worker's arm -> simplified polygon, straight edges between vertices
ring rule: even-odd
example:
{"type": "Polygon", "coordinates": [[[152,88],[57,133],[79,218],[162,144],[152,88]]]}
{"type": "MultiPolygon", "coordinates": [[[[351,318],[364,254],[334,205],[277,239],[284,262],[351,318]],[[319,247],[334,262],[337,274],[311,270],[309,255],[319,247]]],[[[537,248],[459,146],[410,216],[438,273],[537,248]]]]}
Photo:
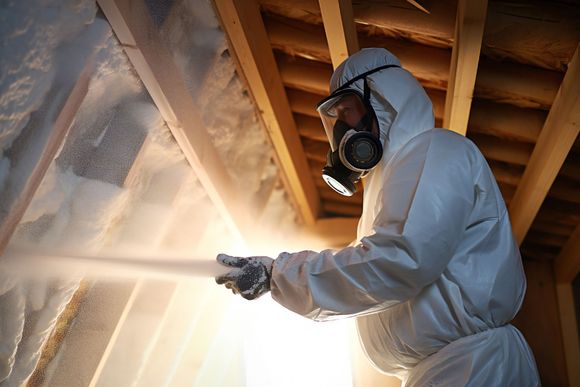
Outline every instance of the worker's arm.
{"type": "Polygon", "coordinates": [[[382,195],[382,209],[374,220],[373,234],[362,239],[359,245],[335,251],[283,253],[274,262],[271,283],[272,297],[282,305],[300,314],[316,320],[322,320],[337,316],[366,314],[389,307],[412,298],[442,274],[466,228],[475,199],[474,178],[481,166],[475,159],[472,145],[452,137],[450,144],[446,140],[416,141],[406,145],[405,156],[394,159],[385,178],[382,195]]]}

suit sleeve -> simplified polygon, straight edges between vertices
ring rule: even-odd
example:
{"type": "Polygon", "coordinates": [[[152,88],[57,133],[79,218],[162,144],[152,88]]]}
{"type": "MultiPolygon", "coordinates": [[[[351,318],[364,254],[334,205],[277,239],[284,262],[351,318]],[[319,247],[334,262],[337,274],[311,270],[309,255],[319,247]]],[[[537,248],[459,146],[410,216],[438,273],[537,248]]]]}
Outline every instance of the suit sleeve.
{"type": "Polygon", "coordinates": [[[325,320],[333,317],[362,315],[382,310],[413,298],[426,286],[437,280],[444,270],[462,237],[475,201],[474,180],[478,170],[465,143],[437,144],[431,140],[407,146],[405,154],[395,157],[386,171],[382,191],[379,196],[382,206],[373,222],[373,233],[361,239],[359,244],[336,251],[326,250],[320,252],[306,251],[295,253],[283,253],[275,260],[272,276],[272,296],[276,301],[292,311],[315,320],[325,320]]]}

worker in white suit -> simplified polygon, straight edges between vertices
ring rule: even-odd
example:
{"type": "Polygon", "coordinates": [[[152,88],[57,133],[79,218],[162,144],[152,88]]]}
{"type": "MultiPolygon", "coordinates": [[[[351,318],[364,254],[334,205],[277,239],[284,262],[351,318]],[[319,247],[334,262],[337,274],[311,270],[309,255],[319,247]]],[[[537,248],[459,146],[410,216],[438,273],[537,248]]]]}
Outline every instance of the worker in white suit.
{"type": "Polygon", "coordinates": [[[383,373],[399,376],[407,386],[538,386],[540,382],[533,355],[522,334],[510,323],[520,308],[525,294],[526,282],[518,247],[514,239],[505,205],[492,173],[480,151],[469,139],[447,130],[434,128],[432,104],[422,87],[410,73],[401,67],[398,59],[385,49],[364,49],[350,57],[336,69],[331,80],[331,95],[320,102],[318,107],[331,147],[323,174],[325,181],[340,194],[353,195],[358,179],[365,178],[363,211],[358,228],[358,242],[341,250],[307,251],[280,254],[275,260],[267,257],[236,257],[220,254],[216,259],[233,270],[215,280],[250,300],[270,291],[274,300],[292,311],[317,321],[355,315],[361,342],[370,361],[383,373]]]}

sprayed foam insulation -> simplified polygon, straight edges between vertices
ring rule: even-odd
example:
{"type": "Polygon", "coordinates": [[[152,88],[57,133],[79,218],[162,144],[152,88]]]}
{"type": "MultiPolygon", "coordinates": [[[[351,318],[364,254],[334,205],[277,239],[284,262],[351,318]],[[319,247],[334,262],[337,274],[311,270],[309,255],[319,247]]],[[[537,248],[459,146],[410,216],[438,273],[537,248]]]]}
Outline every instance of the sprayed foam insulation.
{"type": "MultiPolygon", "coordinates": [[[[228,231],[184,157],[109,28],[105,42],[93,48],[97,51],[97,64],[88,91],[62,148],[46,174],[11,241],[11,245],[23,245],[40,249],[63,248],[87,254],[96,254],[107,249],[142,249],[163,248],[178,252],[206,249],[209,254],[218,246],[198,246],[197,242],[209,234],[221,237],[222,245],[228,231]]],[[[202,120],[228,170],[242,192],[257,193],[265,182],[277,179],[278,170],[272,159],[272,151],[254,108],[235,71],[235,67],[209,1],[177,1],[160,24],[160,33],[169,42],[176,61],[186,77],[191,92],[203,115],[202,120]]],[[[14,2],[0,12],[0,31],[3,41],[0,68],[0,191],[15,172],[10,167],[18,162],[10,148],[24,132],[34,133],[40,116],[50,110],[50,90],[58,86],[56,74],[58,66],[83,60],[74,50],[58,50],[61,46],[73,42],[80,31],[102,26],[102,20],[95,21],[96,7],[93,1],[38,0],[37,4],[14,2]]],[[[61,337],[82,300],[81,295],[69,303],[68,313],[62,313],[79,286],[81,279],[17,279],[5,276],[0,267],[0,387],[25,385],[37,366],[43,348],[61,315],[57,337],[61,337]]],[[[280,222],[294,223],[295,215],[282,186],[277,185],[264,208],[264,218],[280,222]]],[[[54,339],[45,350],[40,372],[58,351],[59,339],[54,339]]]]}

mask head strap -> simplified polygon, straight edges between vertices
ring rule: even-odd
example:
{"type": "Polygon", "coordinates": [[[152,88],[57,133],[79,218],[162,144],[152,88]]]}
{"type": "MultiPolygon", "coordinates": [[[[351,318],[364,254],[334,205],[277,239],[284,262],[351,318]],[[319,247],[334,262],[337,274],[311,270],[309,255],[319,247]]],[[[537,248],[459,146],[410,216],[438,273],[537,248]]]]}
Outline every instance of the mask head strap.
{"type": "Polygon", "coordinates": [[[355,82],[361,79],[365,79],[365,98],[367,97],[366,93],[368,92],[366,91],[368,87],[366,83],[366,77],[371,74],[380,71],[384,69],[391,68],[395,67],[400,68],[400,66],[391,64],[392,65],[386,65],[380,66],[376,68],[363,73],[351,79],[336,89],[334,92],[345,89],[351,85],[355,82]]]}

